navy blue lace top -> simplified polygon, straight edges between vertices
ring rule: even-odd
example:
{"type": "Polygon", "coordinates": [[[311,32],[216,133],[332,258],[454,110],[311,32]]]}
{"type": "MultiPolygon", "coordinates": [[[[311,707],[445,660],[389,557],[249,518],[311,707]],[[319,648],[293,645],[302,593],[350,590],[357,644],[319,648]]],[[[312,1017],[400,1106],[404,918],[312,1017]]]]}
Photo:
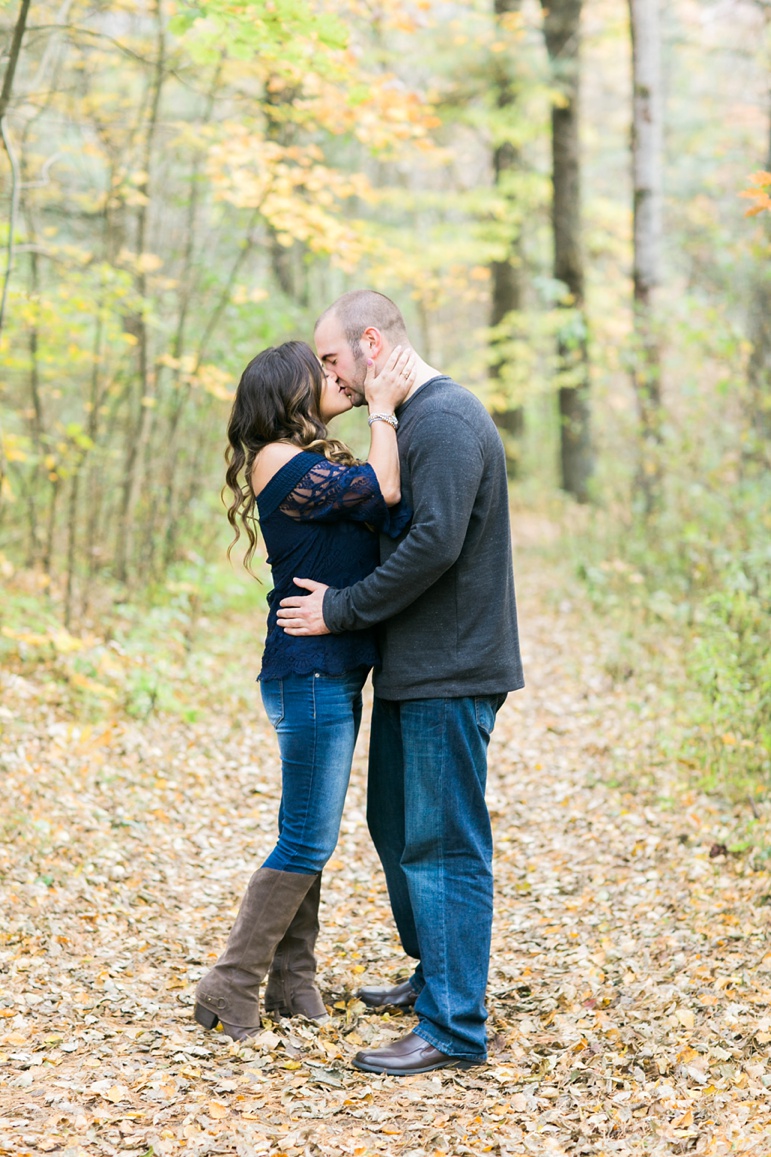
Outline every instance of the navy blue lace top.
{"type": "Polygon", "coordinates": [[[284,597],[308,594],[293,584],[293,577],[310,578],[336,588],[345,588],[368,576],[379,563],[378,530],[394,538],[406,527],[412,512],[404,506],[386,507],[375,473],[370,465],[346,466],[331,462],[319,454],[303,450],[278,470],[256,498],[260,526],[267,548],[275,588],[268,594],[268,625],[260,679],[265,680],[315,671],[335,675],[362,667],[379,666],[379,657],[373,628],[314,637],[290,636],[277,623],[278,606],[284,597]]]}

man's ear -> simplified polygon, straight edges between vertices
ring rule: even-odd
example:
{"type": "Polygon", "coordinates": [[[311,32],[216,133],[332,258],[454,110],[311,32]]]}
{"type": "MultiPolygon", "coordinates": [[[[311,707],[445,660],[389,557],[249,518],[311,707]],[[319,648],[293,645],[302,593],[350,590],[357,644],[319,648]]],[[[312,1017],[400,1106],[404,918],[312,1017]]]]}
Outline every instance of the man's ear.
{"type": "Polygon", "coordinates": [[[363,332],[361,340],[364,349],[368,356],[375,362],[384,349],[383,338],[381,332],[375,327],[367,327],[363,332]]]}

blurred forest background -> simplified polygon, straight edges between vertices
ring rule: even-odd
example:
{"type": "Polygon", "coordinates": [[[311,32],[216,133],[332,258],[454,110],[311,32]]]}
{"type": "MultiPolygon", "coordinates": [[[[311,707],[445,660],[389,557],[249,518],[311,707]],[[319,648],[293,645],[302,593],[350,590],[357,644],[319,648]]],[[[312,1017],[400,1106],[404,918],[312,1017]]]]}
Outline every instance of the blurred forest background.
{"type": "MultiPolygon", "coordinates": [[[[622,683],[640,645],[661,653],[662,737],[683,765],[745,794],[764,790],[771,767],[771,483],[771,3],[767,0],[534,0],[149,0],[1,3],[0,442],[0,659],[18,678],[42,673],[49,699],[87,716],[122,710],[141,717],[180,703],[179,673],[207,623],[223,654],[196,661],[196,677],[222,681],[223,655],[248,668],[243,644],[222,627],[230,607],[255,608],[255,651],[265,590],[222,565],[228,534],[220,499],[225,425],[233,390],[245,363],[264,346],[311,334],[314,318],[339,292],[369,284],[401,303],[419,352],[483,397],[504,437],[510,464],[514,527],[549,526],[538,542],[545,589],[560,598],[579,584],[617,633],[613,675],[622,683]]],[[[340,432],[362,450],[364,431],[356,415],[343,418],[340,432]]]]}

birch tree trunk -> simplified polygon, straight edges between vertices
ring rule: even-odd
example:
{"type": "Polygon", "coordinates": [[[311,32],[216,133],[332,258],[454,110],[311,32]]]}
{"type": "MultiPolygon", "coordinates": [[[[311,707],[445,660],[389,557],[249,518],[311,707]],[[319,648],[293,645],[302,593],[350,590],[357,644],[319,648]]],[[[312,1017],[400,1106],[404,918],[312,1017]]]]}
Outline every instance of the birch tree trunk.
{"type": "Polygon", "coordinates": [[[641,448],[638,476],[646,513],[650,513],[658,500],[661,486],[661,363],[660,342],[655,320],[655,292],[660,279],[662,128],[659,0],[629,0],[633,67],[633,105],[632,150],[634,222],[634,255],[633,270],[636,349],[632,372],[639,413],[641,448]]]}
{"type": "MultiPolygon", "coordinates": [[[[506,318],[522,309],[524,293],[519,226],[508,220],[503,224],[507,242],[507,252],[499,259],[490,263],[491,282],[490,327],[494,330],[502,324],[506,318]]],[[[500,432],[506,453],[507,470],[510,477],[517,477],[520,472],[521,441],[524,430],[524,412],[521,405],[510,405],[504,408],[493,408],[492,416],[500,432]]],[[[493,153],[494,186],[506,202],[513,201],[508,179],[521,166],[517,147],[506,137],[505,126],[498,125],[493,153]]],[[[516,90],[511,62],[503,59],[494,82],[496,106],[502,117],[513,112],[516,99],[516,90]]],[[[499,383],[504,376],[505,359],[496,353],[496,340],[493,336],[489,375],[492,382],[499,383]]],[[[496,21],[509,14],[521,11],[522,0],[495,0],[494,9],[496,21]]]]}
{"type": "Polygon", "coordinates": [[[567,287],[568,298],[565,304],[572,312],[572,320],[563,329],[558,341],[559,373],[564,383],[559,389],[561,486],[580,502],[588,502],[590,481],[593,471],[593,452],[591,440],[587,330],[584,308],[584,274],[582,246],[580,140],[580,61],[582,0],[542,0],[546,46],[556,81],[563,99],[552,107],[552,222],[554,242],[554,277],[567,287]]]}

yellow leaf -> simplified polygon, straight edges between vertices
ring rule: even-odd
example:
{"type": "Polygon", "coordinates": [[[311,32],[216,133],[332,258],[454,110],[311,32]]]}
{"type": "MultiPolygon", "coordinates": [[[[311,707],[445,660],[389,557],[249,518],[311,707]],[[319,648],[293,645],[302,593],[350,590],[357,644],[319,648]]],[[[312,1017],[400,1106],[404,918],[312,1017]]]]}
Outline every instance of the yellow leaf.
{"type": "Polygon", "coordinates": [[[8,462],[17,462],[26,460],[26,455],[20,445],[21,440],[17,436],[3,432],[0,436],[0,444],[2,447],[2,451],[8,462]]]}
{"type": "Polygon", "coordinates": [[[52,633],[51,640],[57,653],[64,654],[81,650],[84,645],[82,640],[73,636],[66,629],[62,629],[52,633]]]}
{"type": "Polygon", "coordinates": [[[687,1008],[679,1008],[677,1011],[677,1018],[686,1029],[691,1030],[694,1028],[695,1020],[693,1011],[687,1008]]]}
{"type": "Polygon", "coordinates": [[[141,272],[153,272],[162,267],[163,263],[162,258],[155,254],[145,252],[138,255],[136,263],[137,269],[141,272]]]}
{"type": "Polygon", "coordinates": [[[81,673],[76,671],[66,673],[70,683],[79,688],[99,697],[114,699],[118,696],[115,690],[97,681],[90,679],[81,673]]]}
{"type": "Polygon", "coordinates": [[[209,1102],[208,1111],[209,1116],[216,1120],[220,1120],[229,1115],[229,1108],[225,1105],[219,1102],[209,1102]]]}
{"type": "Polygon", "coordinates": [[[112,1103],[116,1104],[123,1100],[128,1099],[129,1093],[127,1086],[115,1084],[108,1090],[101,1095],[112,1103]]]}

